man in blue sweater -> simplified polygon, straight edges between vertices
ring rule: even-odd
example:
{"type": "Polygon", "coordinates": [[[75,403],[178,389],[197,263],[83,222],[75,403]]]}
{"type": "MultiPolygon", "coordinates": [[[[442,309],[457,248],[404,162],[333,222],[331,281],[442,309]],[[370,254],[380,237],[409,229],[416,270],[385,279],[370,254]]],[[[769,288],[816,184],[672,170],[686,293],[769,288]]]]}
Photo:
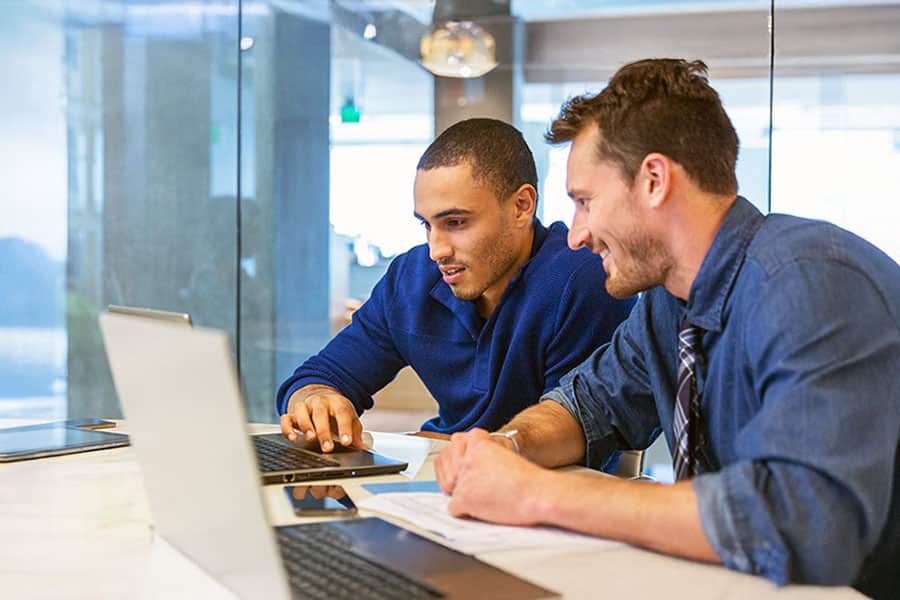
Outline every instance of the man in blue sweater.
{"type": "Polygon", "coordinates": [[[496,429],[558,385],[560,377],[585,359],[593,348],[608,341],[618,324],[626,318],[634,301],[614,299],[605,292],[601,260],[586,249],[574,252],[567,248],[568,229],[560,222],[546,228],[535,218],[537,177],[532,155],[520,132],[502,121],[480,118],[458,122],[437,137],[419,160],[414,186],[415,214],[424,226],[428,242],[397,257],[352,320],[320,353],[306,361],[280,386],[276,399],[283,435],[295,442],[299,433],[331,452],[334,432],[342,445],[363,447],[359,414],[373,406],[372,395],[392,380],[403,366],[411,365],[439,404],[439,414],[423,424],[422,430],[447,434],[472,428],[496,429]]]}

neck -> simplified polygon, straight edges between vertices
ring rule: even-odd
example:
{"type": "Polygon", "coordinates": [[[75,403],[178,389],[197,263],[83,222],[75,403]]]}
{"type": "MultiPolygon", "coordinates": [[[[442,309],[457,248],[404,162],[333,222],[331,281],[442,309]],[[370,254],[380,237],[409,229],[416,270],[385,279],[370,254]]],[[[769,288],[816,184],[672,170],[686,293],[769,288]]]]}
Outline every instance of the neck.
{"type": "Polygon", "coordinates": [[[672,264],[663,283],[665,288],[676,297],[685,301],[689,298],[691,287],[723,221],[736,196],[720,196],[705,194],[697,194],[678,203],[673,203],[675,207],[672,222],[670,245],[672,264]]]}
{"type": "Polygon", "coordinates": [[[487,320],[497,306],[511,279],[530,258],[534,237],[534,226],[528,228],[527,234],[523,236],[523,239],[515,256],[515,260],[497,281],[484,291],[482,295],[475,300],[476,310],[483,319],[487,320]]]}

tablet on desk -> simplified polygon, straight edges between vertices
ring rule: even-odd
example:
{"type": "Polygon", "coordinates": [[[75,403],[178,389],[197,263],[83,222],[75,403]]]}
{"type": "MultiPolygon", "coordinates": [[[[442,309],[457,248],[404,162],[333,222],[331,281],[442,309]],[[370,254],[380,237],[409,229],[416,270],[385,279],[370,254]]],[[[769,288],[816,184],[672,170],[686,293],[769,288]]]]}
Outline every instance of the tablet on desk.
{"type": "Polygon", "coordinates": [[[0,429],[0,462],[9,462],[124,446],[129,444],[128,436],[101,430],[105,424],[112,426],[111,421],[79,420],[64,421],[0,429]]]}

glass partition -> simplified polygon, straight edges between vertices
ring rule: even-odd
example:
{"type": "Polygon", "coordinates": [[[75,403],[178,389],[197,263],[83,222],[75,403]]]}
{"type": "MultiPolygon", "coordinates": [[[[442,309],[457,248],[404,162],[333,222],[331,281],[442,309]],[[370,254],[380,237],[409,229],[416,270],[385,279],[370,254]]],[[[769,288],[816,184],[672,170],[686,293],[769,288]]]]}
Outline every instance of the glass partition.
{"type": "Polygon", "coordinates": [[[895,260],[900,262],[900,238],[897,234],[900,212],[892,174],[900,171],[900,50],[896,44],[900,23],[900,2],[887,2],[863,8],[821,1],[806,7],[775,7],[775,25],[777,38],[774,77],[772,190],[772,210],[830,221],[865,238],[889,254],[895,260]]]}
{"type": "Polygon", "coordinates": [[[422,68],[402,57],[388,43],[397,36],[396,23],[382,18],[371,40],[366,38],[366,17],[336,6],[318,11],[315,3],[245,3],[242,21],[241,82],[241,284],[240,291],[241,371],[251,420],[274,421],[274,397],[278,385],[304,360],[319,350],[346,322],[348,309],[365,299],[393,256],[425,240],[422,228],[413,217],[412,187],[416,162],[432,136],[432,79],[422,68]]]}
{"type": "Polygon", "coordinates": [[[190,312],[195,323],[235,331],[235,227],[237,147],[235,141],[238,1],[197,4],[122,2],[27,2],[2,6],[4,88],[18,92],[3,95],[4,153],[3,178],[11,192],[3,200],[4,214],[13,215],[0,229],[0,282],[12,300],[12,310],[4,310],[0,348],[0,418],[23,419],[121,415],[112,385],[97,325],[97,313],[110,303],[190,312]]]}
{"type": "MultiPolygon", "coordinates": [[[[193,2],[25,0],[0,7],[0,70],[7,93],[0,97],[0,175],[8,190],[0,200],[0,423],[77,416],[120,417],[97,326],[97,315],[110,302],[192,313],[195,324],[225,329],[233,338],[250,420],[274,422],[273,396],[280,381],[336,333],[396,255],[425,239],[412,213],[412,186],[416,161],[437,130],[468,116],[498,116],[514,122],[525,132],[539,167],[542,219],[547,222],[572,218],[564,183],[566,149],[546,147],[541,136],[567,96],[600,89],[617,66],[643,56],[679,56],[703,58],[742,139],[738,167],[739,190],[759,207],[833,220],[900,258],[891,188],[879,184],[900,166],[900,62],[894,36],[900,24],[900,3],[884,2],[861,9],[856,2],[775,2],[774,87],[770,89],[770,2],[531,2],[494,3],[204,0],[193,2]],[[469,16],[496,37],[499,66],[481,79],[436,78],[419,64],[419,39],[440,19],[469,16]]],[[[652,455],[648,462],[664,464],[668,457],[652,455]]]]}
{"type": "Polygon", "coordinates": [[[66,122],[63,105],[65,97],[65,34],[35,6],[16,4],[2,8],[5,14],[0,21],[0,67],[5,89],[16,92],[0,94],[0,179],[4,182],[5,192],[0,200],[0,296],[3,308],[0,312],[0,417],[7,420],[28,419],[33,415],[42,418],[58,418],[66,413],[66,310],[67,142],[66,122]]]}

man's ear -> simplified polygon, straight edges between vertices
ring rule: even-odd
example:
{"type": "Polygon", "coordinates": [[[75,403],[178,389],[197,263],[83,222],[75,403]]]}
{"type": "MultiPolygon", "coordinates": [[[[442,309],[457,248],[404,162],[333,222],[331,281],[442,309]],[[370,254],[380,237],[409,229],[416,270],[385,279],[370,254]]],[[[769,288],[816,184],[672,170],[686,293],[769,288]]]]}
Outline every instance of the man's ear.
{"type": "Polygon", "coordinates": [[[530,225],[533,219],[536,210],[537,196],[537,192],[533,185],[525,183],[521,185],[511,196],[509,200],[513,202],[514,220],[516,224],[525,225],[530,225]]]}
{"type": "Polygon", "coordinates": [[[647,205],[652,208],[658,208],[665,202],[669,195],[672,186],[673,164],[670,158],[660,153],[650,153],[643,159],[637,179],[637,183],[640,187],[641,195],[647,199],[647,205]]]}

